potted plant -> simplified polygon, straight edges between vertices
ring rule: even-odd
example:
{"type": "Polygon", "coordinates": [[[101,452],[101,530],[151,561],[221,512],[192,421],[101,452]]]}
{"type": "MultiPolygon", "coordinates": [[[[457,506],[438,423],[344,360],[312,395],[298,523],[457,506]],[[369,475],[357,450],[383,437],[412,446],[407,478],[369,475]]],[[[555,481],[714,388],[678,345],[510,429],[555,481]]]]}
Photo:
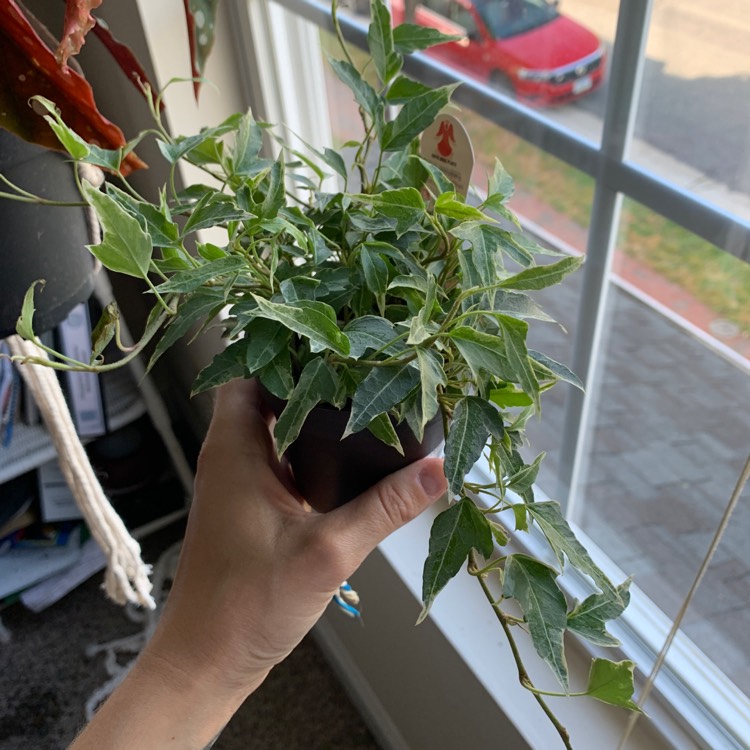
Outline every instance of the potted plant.
{"type": "MultiPolygon", "coordinates": [[[[196,378],[194,393],[238,377],[257,377],[278,414],[274,434],[280,455],[301,442],[318,409],[328,410],[322,421],[339,423],[333,442],[346,446],[369,438],[388,455],[387,471],[445,438],[445,468],[451,505],[434,520],[424,572],[422,621],[440,590],[465,565],[481,586],[516,654],[519,677],[554,723],[566,747],[570,738],[530,679],[514,645],[517,632],[526,632],[561,684],[561,695],[570,694],[563,639],[568,630],[600,646],[617,644],[604,626],[628,605],[628,583],[611,584],[573,534],[555,502],[535,502],[533,486],[542,455],[528,462],[522,456],[525,423],[539,411],[543,393],[560,380],[581,386],[567,367],[526,346],[529,319],[550,320],[527,293],[556,284],[580,265],[579,258],[553,257],[522,232],[507,204],[514,184],[498,160],[488,180],[486,197],[477,205],[468,204],[442,169],[418,155],[419,137],[436,123],[449,101],[453,87],[429,88],[400,74],[404,54],[445,41],[436,31],[406,24],[394,29],[383,0],[372,0],[369,45],[376,83],[371,86],[349,56],[337,23],[335,0],[332,14],[345,59],[330,61],[338,77],[352,90],[363,120],[364,137],[337,150],[309,147],[303,152],[280,143],[276,160],[261,155],[263,141],[274,129],[245,113],[192,136],[173,138],[161,124],[157,97],[150,100],[159,148],[173,169],[182,159],[204,170],[206,181],[180,192],[166,184],[157,203],[148,203],[125,182],[109,182],[103,192],[83,182],[82,197],[98,213],[104,232],[102,242],[89,249],[109,270],[141,278],[155,303],[142,339],[117,362],[103,361],[102,350],[118,333],[117,310],[110,305],[93,333],[90,362],[54,358],[51,366],[100,372],[123,364],[153,342],[152,362],[197,325],[221,325],[228,345],[196,378]],[[564,566],[576,568],[592,582],[592,594],[582,602],[569,602],[557,582],[564,566]],[[534,529],[546,538],[557,564],[551,565],[518,549],[517,536],[534,529]],[[483,454],[494,479],[479,484],[466,476],[483,454]],[[209,227],[222,227],[226,239],[219,244],[203,241],[197,233],[209,227]],[[196,236],[197,254],[188,253],[185,240],[196,236]],[[386,117],[391,105],[401,107],[393,119],[386,117]]],[[[578,693],[633,710],[633,663],[593,659],[589,683],[578,693]]],[[[92,149],[66,123],[51,101],[36,98],[67,151],[76,158],[121,173],[123,151],[92,149]]],[[[351,489],[329,494],[330,478],[319,491],[314,472],[307,493],[321,511],[349,497],[351,489]]],[[[34,287],[27,294],[18,324],[18,333],[34,341],[34,287]]],[[[307,482],[301,460],[313,449],[306,443],[291,461],[299,482],[307,482]]]]}

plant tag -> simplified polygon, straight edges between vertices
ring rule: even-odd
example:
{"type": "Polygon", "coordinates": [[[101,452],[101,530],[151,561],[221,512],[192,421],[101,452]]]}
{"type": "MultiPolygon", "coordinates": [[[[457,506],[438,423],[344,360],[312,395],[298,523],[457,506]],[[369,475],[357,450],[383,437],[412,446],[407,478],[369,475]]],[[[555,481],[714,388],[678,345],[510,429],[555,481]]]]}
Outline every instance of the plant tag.
{"type": "Polygon", "coordinates": [[[456,192],[466,197],[469,188],[474,162],[474,152],[469,136],[465,128],[457,118],[449,114],[441,114],[429,128],[425,130],[422,136],[420,146],[420,157],[440,168],[446,176],[454,184],[456,192]]]}

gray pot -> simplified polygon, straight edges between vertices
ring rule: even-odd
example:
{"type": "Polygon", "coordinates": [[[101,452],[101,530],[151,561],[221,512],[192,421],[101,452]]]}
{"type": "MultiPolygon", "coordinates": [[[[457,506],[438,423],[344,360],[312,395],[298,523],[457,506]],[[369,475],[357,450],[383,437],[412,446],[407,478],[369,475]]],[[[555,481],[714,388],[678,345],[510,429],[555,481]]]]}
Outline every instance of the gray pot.
{"type": "MultiPolygon", "coordinates": [[[[87,299],[93,291],[94,260],[85,246],[89,239],[84,208],[47,207],[0,198],[0,339],[14,332],[25,293],[34,280],[45,279],[44,289],[36,288],[34,326],[38,334],[53,328],[65,319],[75,305],[87,299]]],[[[81,200],[74,178],[73,167],[68,158],[62,154],[29,144],[0,128],[0,172],[16,185],[36,195],[51,199],[72,202],[81,200]]],[[[4,185],[2,191],[11,192],[4,185]]]]}

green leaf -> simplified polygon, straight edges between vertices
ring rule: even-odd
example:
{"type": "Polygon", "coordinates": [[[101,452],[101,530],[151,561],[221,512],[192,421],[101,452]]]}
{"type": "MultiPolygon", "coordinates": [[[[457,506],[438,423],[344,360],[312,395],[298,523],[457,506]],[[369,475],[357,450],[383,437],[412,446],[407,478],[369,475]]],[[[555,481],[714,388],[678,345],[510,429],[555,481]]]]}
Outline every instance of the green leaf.
{"type": "Polygon", "coordinates": [[[324,150],[324,160],[333,170],[346,180],[348,176],[346,164],[342,156],[336,151],[327,147],[324,150]]]}
{"type": "Polygon", "coordinates": [[[152,204],[134,199],[131,195],[110,183],[106,183],[106,193],[115,200],[127,211],[137,219],[142,227],[150,236],[154,246],[165,247],[179,247],[179,230],[176,224],[172,221],[170,212],[163,194],[160,197],[160,208],[152,204]]]}
{"type": "Polygon", "coordinates": [[[629,587],[632,579],[628,579],[616,587],[617,597],[613,598],[603,593],[593,593],[582,602],[578,603],[568,615],[567,629],[585,638],[594,644],[606,647],[611,647],[619,645],[619,641],[606,631],[606,623],[620,616],[628,605],[630,600],[629,587]]]}
{"type": "Polygon", "coordinates": [[[472,250],[471,260],[478,273],[483,285],[491,285],[498,282],[498,265],[497,260],[498,252],[502,242],[502,230],[496,227],[478,222],[470,222],[450,230],[453,235],[471,244],[472,250]]]}
{"type": "Polygon", "coordinates": [[[527,505],[524,503],[517,503],[512,506],[512,510],[514,515],[515,529],[517,531],[528,531],[528,522],[527,505]]]}
{"type": "Polygon", "coordinates": [[[351,348],[348,339],[337,327],[335,310],[324,302],[303,300],[288,304],[276,303],[264,299],[253,294],[259,309],[257,314],[263,317],[280,322],[289,329],[309,339],[311,351],[318,352],[327,348],[342,356],[348,356],[351,348]]]}
{"type": "Polygon", "coordinates": [[[528,504],[528,511],[539,525],[553,550],[561,567],[564,563],[565,555],[572,565],[585,574],[591,577],[600,591],[616,601],[620,601],[619,594],[607,577],[594,562],[587,551],[575,536],[561,512],[559,503],[552,501],[547,502],[528,504]]]}
{"type": "Polygon", "coordinates": [[[527,394],[513,386],[512,384],[506,383],[504,387],[492,389],[490,393],[490,400],[502,409],[508,408],[529,406],[533,404],[533,400],[527,394]]]}
{"type": "MultiPolygon", "coordinates": [[[[495,291],[493,303],[493,310],[496,312],[509,315],[515,317],[536,319],[548,322],[554,322],[554,320],[541,309],[531,297],[522,293],[499,289],[495,291]]],[[[529,350],[529,356],[533,356],[531,350],[529,350]]]]}
{"type": "Polygon", "coordinates": [[[90,152],[88,144],[63,121],[59,110],[54,102],[42,96],[37,95],[30,98],[41,106],[50,114],[44,115],[44,120],[49,124],[63,148],[76,160],[81,160],[88,156],[90,152]]]}
{"type": "Polygon", "coordinates": [[[493,537],[488,521],[469,498],[465,497],[435,517],[430,535],[428,556],[424,564],[422,596],[424,605],[417,621],[417,625],[425,619],[437,595],[462,567],[473,548],[485,557],[491,556],[493,549],[493,537]]]}
{"type": "Polygon", "coordinates": [[[501,287],[519,290],[539,290],[556,284],[563,280],[566,276],[579,268],[584,261],[584,257],[567,257],[555,263],[526,269],[513,276],[502,281],[501,287]]]}
{"type": "Polygon", "coordinates": [[[461,221],[475,221],[488,220],[490,219],[477,208],[468,204],[455,192],[447,192],[439,195],[436,200],[434,208],[436,214],[440,214],[461,221]]]}
{"type": "Polygon", "coordinates": [[[290,336],[288,329],[278,322],[262,318],[255,318],[249,322],[245,329],[245,338],[247,342],[246,365],[250,373],[253,373],[269,364],[287,346],[290,336]]]}
{"type": "MultiPolygon", "coordinates": [[[[450,179],[439,167],[424,159],[413,155],[409,158],[416,159],[419,163],[427,172],[432,179],[439,194],[455,192],[455,185],[450,179]]],[[[434,188],[428,185],[431,190],[434,188]]]]}
{"type": "Polygon", "coordinates": [[[35,288],[39,283],[43,289],[46,281],[41,279],[33,282],[26,292],[23,299],[21,314],[17,320],[16,325],[16,331],[21,337],[30,341],[34,341],[36,337],[33,328],[33,319],[35,311],[34,300],[35,288]]]}
{"type": "Polygon", "coordinates": [[[91,345],[92,349],[90,363],[94,364],[99,357],[112,340],[117,330],[119,319],[119,311],[117,305],[113,302],[105,306],[97,323],[91,333],[91,345]]]}
{"type": "Polygon", "coordinates": [[[532,463],[525,465],[518,471],[509,477],[507,481],[507,486],[521,495],[531,489],[536,479],[541,462],[546,454],[543,452],[536,456],[532,463]]]}
{"type": "Polygon", "coordinates": [[[425,212],[425,206],[424,201],[419,191],[412,187],[391,190],[387,190],[374,195],[364,194],[358,194],[357,198],[371,205],[383,216],[396,220],[395,230],[398,237],[410,229],[422,218],[425,212]]]}
{"type": "Polygon", "coordinates": [[[258,158],[262,143],[262,130],[253,117],[249,110],[242,118],[237,133],[232,153],[232,174],[242,177],[249,177],[259,172],[259,164],[265,161],[258,158]]]}
{"type": "Polygon", "coordinates": [[[439,326],[431,320],[434,313],[437,293],[437,282],[431,274],[428,278],[427,291],[424,302],[417,315],[412,318],[409,335],[407,339],[407,344],[415,346],[423,343],[437,332],[439,326]]]}
{"type": "Polygon", "coordinates": [[[285,203],[285,184],[284,159],[284,152],[282,151],[278,158],[271,167],[269,174],[269,183],[266,195],[260,208],[260,217],[266,219],[272,219],[278,214],[279,210],[285,203]]]}
{"type": "Polygon", "coordinates": [[[368,426],[368,430],[381,441],[397,450],[399,454],[404,455],[403,448],[394,427],[388,414],[384,413],[374,418],[368,426]]]}
{"type": "Polygon", "coordinates": [[[380,141],[382,152],[394,151],[405,147],[410,144],[412,140],[430,126],[443,108],[448,104],[451,94],[458,84],[454,84],[428,91],[412,99],[405,104],[394,120],[386,123],[380,141]]]}
{"type": "Polygon", "coordinates": [[[457,494],[462,492],[464,478],[479,458],[491,434],[498,439],[502,437],[504,430],[502,418],[495,408],[483,399],[475,396],[467,396],[457,403],[446,441],[444,470],[451,491],[457,494]]]}
{"type": "Polygon", "coordinates": [[[549,373],[555,378],[569,383],[583,391],[584,387],[579,378],[568,368],[564,365],[548,357],[542,353],[534,350],[528,350],[529,356],[536,365],[540,365],[543,374],[549,373]]]}
{"type": "Polygon", "coordinates": [[[210,364],[201,370],[193,384],[191,394],[193,396],[237,378],[248,375],[245,363],[247,342],[241,340],[231,344],[221,352],[215,356],[210,364]]]}
{"type": "Polygon", "coordinates": [[[103,228],[103,239],[99,245],[86,247],[110,270],[139,278],[147,277],[153,249],[150,237],[141,227],[138,221],[131,215],[115,200],[84,181],[82,187],[85,198],[94,209],[103,228]]]}
{"type": "Polygon", "coordinates": [[[324,358],[316,358],[307,363],[300,376],[297,384],[283,411],[279,417],[274,428],[274,434],[278,455],[281,456],[296,439],[310,411],[321,401],[332,402],[335,398],[337,386],[337,377],[335,372],[324,358]]]}
{"type": "Polygon", "coordinates": [[[392,104],[400,104],[427,92],[431,90],[430,87],[422,83],[401,75],[396,78],[389,88],[386,97],[387,101],[392,104]]]}
{"type": "Polygon", "coordinates": [[[373,121],[377,122],[381,116],[382,108],[382,103],[377,93],[361,76],[355,67],[347,62],[329,58],[329,62],[339,79],[350,88],[357,102],[373,121]]]}
{"type": "Polygon", "coordinates": [[[205,263],[200,267],[175,273],[168,281],[158,285],[157,290],[161,293],[184,293],[193,291],[207,282],[225,275],[237,273],[248,267],[245,259],[239,256],[226,256],[218,260],[205,263]]]}
{"type": "Polygon", "coordinates": [[[368,31],[368,46],[379,77],[384,84],[388,84],[401,68],[403,61],[402,57],[395,51],[390,12],[382,0],[371,0],[371,9],[372,19],[368,31]]]}
{"type": "Polygon", "coordinates": [[[416,369],[407,365],[395,365],[391,366],[374,367],[358,387],[352,400],[352,409],[351,414],[342,437],[358,432],[368,426],[373,419],[378,415],[386,412],[405,399],[408,394],[419,384],[420,376],[416,369]]]}
{"type": "Polygon", "coordinates": [[[497,521],[489,520],[489,522],[495,543],[499,546],[505,546],[509,541],[509,535],[505,528],[497,521]]]}
{"type": "Polygon", "coordinates": [[[201,288],[194,292],[179,306],[178,311],[167,326],[163,335],[156,346],[147,368],[151,369],[163,353],[178,340],[187,334],[191,328],[224,304],[224,296],[220,290],[201,288]]]}
{"type": "Polygon", "coordinates": [[[362,267],[367,285],[371,292],[377,296],[384,296],[386,292],[388,284],[388,268],[385,262],[381,256],[375,252],[371,252],[367,246],[362,246],[360,253],[362,267]]]}
{"type": "Polygon", "coordinates": [[[290,396],[294,387],[291,360],[289,349],[285,347],[275,358],[256,373],[262,383],[273,395],[282,400],[287,400],[290,396]]]}
{"type": "Polygon", "coordinates": [[[403,54],[410,54],[416,51],[421,51],[443,43],[460,40],[464,37],[457,35],[446,35],[434,28],[408,23],[402,23],[393,30],[394,45],[397,51],[403,54]]]}
{"type": "Polygon", "coordinates": [[[421,442],[423,438],[425,425],[438,413],[439,405],[437,394],[438,387],[447,385],[447,381],[442,364],[438,359],[438,353],[420,348],[416,350],[421,384],[417,406],[419,418],[419,429],[416,437],[421,442]]]}
{"type": "Polygon", "coordinates": [[[515,371],[509,363],[504,338],[500,335],[488,334],[466,326],[460,326],[450,331],[449,335],[470,367],[475,377],[479,378],[482,370],[504,381],[513,381],[515,377],[515,371]]]}
{"type": "Polygon", "coordinates": [[[183,229],[183,236],[195,231],[225,224],[230,221],[240,220],[248,216],[246,212],[238,207],[230,196],[213,192],[205,195],[192,210],[183,229]]]}
{"type": "Polygon", "coordinates": [[[567,607],[565,598],[557,583],[557,572],[535,559],[520,553],[508,557],[505,568],[503,592],[506,597],[515,598],[524,614],[532,641],[539,656],[548,664],[563,687],[568,690],[568,671],[564,652],[563,637],[567,622],[567,607]]]}
{"type": "Polygon", "coordinates": [[[398,342],[384,349],[387,345],[395,339],[397,335],[392,323],[384,318],[370,315],[355,319],[344,328],[344,332],[349,340],[351,345],[349,356],[354,359],[358,359],[364,355],[367,350],[377,351],[383,348],[386,353],[391,354],[405,347],[398,342]]]}
{"type": "Polygon", "coordinates": [[[515,318],[497,314],[496,319],[501,328],[508,363],[515,376],[516,380],[527,394],[532,397],[538,410],[539,407],[539,385],[530,362],[526,344],[526,338],[529,324],[515,318]]]}
{"type": "Polygon", "coordinates": [[[632,700],[634,689],[634,664],[630,661],[613,662],[599,658],[595,658],[592,664],[586,694],[593,698],[608,704],[643,713],[642,709],[632,700]]]}
{"type": "Polygon", "coordinates": [[[488,189],[488,196],[497,195],[501,196],[503,201],[507,201],[513,195],[515,188],[513,179],[510,174],[506,171],[499,159],[496,158],[493,173],[489,180],[488,189]]]}

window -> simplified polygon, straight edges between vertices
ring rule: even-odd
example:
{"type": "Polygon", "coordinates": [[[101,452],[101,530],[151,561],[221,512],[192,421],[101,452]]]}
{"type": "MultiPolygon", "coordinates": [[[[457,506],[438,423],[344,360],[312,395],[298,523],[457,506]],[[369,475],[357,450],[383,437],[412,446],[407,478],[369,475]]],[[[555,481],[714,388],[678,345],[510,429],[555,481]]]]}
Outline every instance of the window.
{"type": "MultiPolygon", "coordinates": [[[[644,0],[565,0],[559,5],[529,1],[525,18],[547,19],[517,35],[517,39],[559,21],[589,31],[595,42],[574,59],[470,68],[461,48],[410,64],[410,73],[434,81],[457,77],[466,81],[456,94],[482,163],[482,141],[501,154],[519,184],[514,209],[525,217],[530,230],[563,251],[588,254],[586,270],[546,307],[571,332],[566,351],[553,351],[543,342],[544,326],[536,326],[541,348],[570,365],[589,384],[586,398],[561,387],[544,402],[545,425],[528,429],[534,445],[550,453],[538,481],[543,492],[564,502],[570,520],[622,570],[634,573],[640,593],[624,624],[647,671],[707,549],[750,448],[750,319],[750,137],[747,130],[750,75],[750,29],[731,15],[740,12],[731,1],[711,7],[644,0]]],[[[747,502],[737,512],[669,656],[660,689],[684,714],[703,744],[716,748],[742,747],[750,730],[750,549],[745,541],[750,515],[747,502]]],[[[345,140],[358,120],[338,100],[328,79],[335,137],[345,140]]],[[[326,27],[324,7],[305,0],[282,0],[284,8],[326,27]]],[[[491,25],[479,2],[461,1],[461,8],[476,8],[477,29],[491,25]]],[[[362,41],[365,32],[345,21],[345,31],[362,41]]],[[[446,18],[469,29],[469,23],[446,8],[446,18]]]]}

